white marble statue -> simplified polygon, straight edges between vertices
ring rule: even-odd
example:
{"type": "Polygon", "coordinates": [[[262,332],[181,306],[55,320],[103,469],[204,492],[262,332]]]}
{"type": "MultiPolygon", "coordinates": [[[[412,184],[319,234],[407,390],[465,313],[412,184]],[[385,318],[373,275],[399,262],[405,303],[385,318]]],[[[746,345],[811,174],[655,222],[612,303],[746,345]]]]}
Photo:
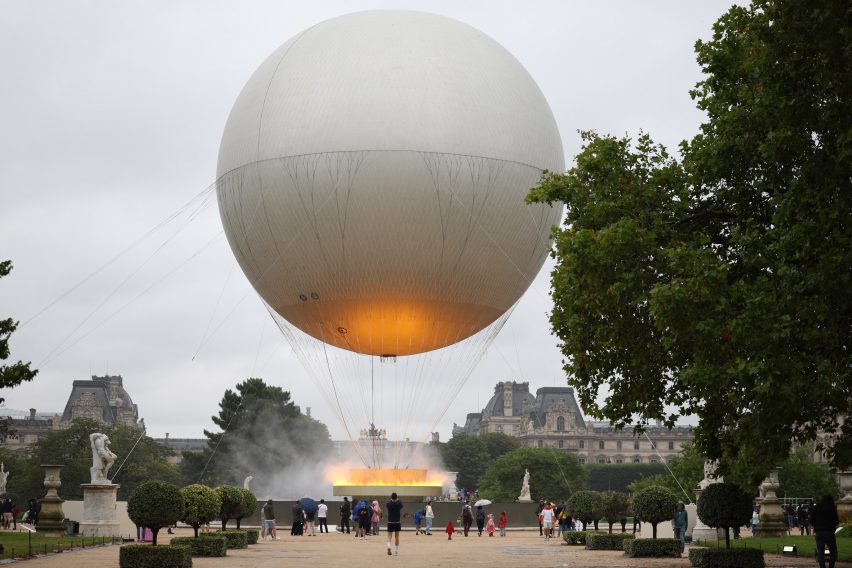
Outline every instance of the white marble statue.
{"type": "Polygon", "coordinates": [[[243,488],[246,489],[250,489],[250,484],[253,479],[253,476],[247,476],[244,480],[243,488]]]}
{"type": "Polygon", "coordinates": [[[105,434],[99,433],[92,433],[90,436],[91,447],[93,456],[93,464],[90,470],[92,484],[109,484],[111,483],[107,476],[109,470],[115,462],[117,456],[110,451],[109,446],[110,440],[105,434]]]}
{"type": "Polygon", "coordinates": [[[8,476],[9,476],[9,472],[4,470],[4,464],[0,462],[0,493],[6,492],[6,488],[8,476]]]}
{"type": "Polygon", "coordinates": [[[518,496],[518,501],[524,502],[528,502],[532,500],[530,495],[529,480],[529,473],[528,469],[525,469],[525,474],[523,479],[521,493],[519,497],[518,496]]]}

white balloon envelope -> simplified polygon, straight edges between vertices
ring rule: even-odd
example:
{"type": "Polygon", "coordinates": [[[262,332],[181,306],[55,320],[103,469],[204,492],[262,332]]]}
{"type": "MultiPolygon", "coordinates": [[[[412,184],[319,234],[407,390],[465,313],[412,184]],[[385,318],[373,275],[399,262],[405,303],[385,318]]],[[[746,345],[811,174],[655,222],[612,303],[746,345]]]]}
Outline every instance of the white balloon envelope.
{"type": "Polygon", "coordinates": [[[565,167],[561,142],[551,110],[537,85],[518,61],[494,40],[465,24],[442,16],[406,11],[359,12],[321,22],[290,39],[261,64],[241,92],[228,119],[219,153],[217,193],[221,217],[229,243],[244,273],[267,305],[290,325],[327,345],[366,355],[405,356],[437,350],[469,338],[504,318],[538,273],[550,248],[550,227],[559,222],[563,208],[524,204],[524,197],[545,169],[560,171],[565,167]]]}

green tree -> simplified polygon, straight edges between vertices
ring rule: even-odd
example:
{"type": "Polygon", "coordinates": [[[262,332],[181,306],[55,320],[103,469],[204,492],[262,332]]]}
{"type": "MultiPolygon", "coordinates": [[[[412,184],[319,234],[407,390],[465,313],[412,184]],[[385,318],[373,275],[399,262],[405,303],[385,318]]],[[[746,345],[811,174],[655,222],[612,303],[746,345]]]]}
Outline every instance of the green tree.
{"type": "Polygon", "coordinates": [[[666,487],[658,486],[653,486],[642,489],[633,496],[632,506],[634,514],[640,517],[643,522],[651,523],[653,528],[653,538],[657,538],[657,524],[664,521],[671,520],[675,515],[677,504],[677,499],[674,493],[666,487]]]}
{"type": "Polygon", "coordinates": [[[694,442],[699,453],[719,462],[718,472],[757,484],[773,466],[786,460],[792,443],[806,443],[827,432],[836,442],[827,450],[835,468],[846,468],[852,461],[852,421],[837,420],[852,411],[852,366],[848,365],[852,324],[852,180],[852,75],[848,73],[850,22],[844,3],[828,3],[819,10],[800,2],[760,0],[747,7],[734,6],[714,24],[712,40],[696,43],[697,59],[707,77],[691,92],[707,119],[696,136],[681,145],[682,160],[676,161],[644,134],[636,142],[584,132],[584,146],[567,174],[546,174],[527,199],[537,202],[565,202],[567,209],[564,227],[556,231],[556,266],[552,274],[552,329],[561,340],[568,378],[585,410],[621,425],[641,426],[660,416],[671,426],[679,415],[697,415],[694,442]]]}
{"type": "Polygon", "coordinates": [[[447,443],[440,446],[440,451],[445,464],[450,471],[457,471],[456,483],[457,487],[471,490],[479,487],[480,480],[491,463],[499,457],[520,447],[518,440],[503,433],[490,433],[479,436],[457,435],[453,436],[447,443]]]}
{"type": "Polygon", "coordinates": [[[588,523],[595,523],[603,518],[604,510],[604,503],[601,493],[594,491],[575,491],[567,502],[567,506],[573,518],[580,520],[583,525],[583,529],[585,532],[588,523]]]}
{"type": "Polygon", "coordinates": [[[815,463],[811,458],[807,449],[800,448],[791,454],[783,465],[779,474],[780,487],[777,493],[781,497],[809,497],[818,501],[822,496],[827,494],[836,497],[840,496],[840,489],[835,474],[824,463],[815,463]]]}
{"type": "Polygon", "coordinates": [[[173,455],[173,451],[150,438],[137,428],[123,425],[111,426],[91,419],[76,418],[68,428],[51,432],[34,444],[19,453],[16,468],[10,476],[8,489],[17,493],[22,497],[38,497],[44,493],[43,479],[44,475],[39,464],[50,463],[64,464],[60,494],[65,499],[77,500],[82,499],[81,483],[89,483],[92,457],[89,435],[93,432],[102,432],[110,438],[110,448],[119,457],[108,475],[121,486],[118,492],[118,500],[125,500],[135,487],[146,481],[157,480],[173,483],[180,481],[180,471],[166,460],[173,455]]]}
{"type": "MultiPolygon", "coordinates": [[[[39,371],[30,368],[31,362],[18,361],[11,364],[0,364],[0,389],[12,388],[23,382],[32,381],[39,371]]],[[[19,322],[11,318],[0,320],[0,362],[8,359],[10,355],[9,339],[12,333],[17,329],[19,322]]],[[[8,419],[1,419],[0,424],[0,442],[4,441],[7,435],[14,433],[10,430],[10,423],[8,419]]],[[[6,276],[12,271],[12,261],[0,261],[0,279],[6,276]]],[[[0,406],[4,402],[4,398],[0,396],[0,406]]]]}
{"type": "Polygon", "coordinates": [[[629,484],[629,490],[633,493],[652,485],[665,486],[677,495],[683,496],[691,502],[691,492],[703,478],[704,474],[703,468],[705,459],[700,455],[692,444],[684,444],[681,454],[671,459],[668,464],[671,471],[650,476],[643,476],[629,484]]]}
{"type": "Polygon", "coordinates": [[[250,378],[236,385],[236,390],[227,389],[219,405],[219,413],[211,419],[221,430],[214,432],[205,430],[209,448],[203,453],[185,454],[181,469],[185,483],[211,483],[240,485],[246,476],[255,474],[258,491],[271,492],[279,489],[271,485],[274,473],[280,473],[290,467],[315,462],[332,454],[333,446],[325,425],[301,412],[300,408],[291,401],[289,393],[280,387],[268,385],[260,378],[250,378]],[[268,475],[257,475],[261,471],[268,475]]]}
{"type": "Polygon", "coordinates": [[[235,516],[236,522],[236,529],[240,529],[241,520],[245,517],[252,515],[258,507],[258,502],[254,493],[247,489],[243,488],[238,488],[242,497],[242,506],[238,515],[235,516]]]}
{"type": "Polygon", "coordinates": [[[221,526],[222,530],[226,530],[226,525],[228,520],[243,516],[245,505],[245,500],[241,488],[229,485],[222,485],[215,488],[220,500],[221,504],[219,515],[222,524],[221,526]]]}
{"type": "Polygon", "coordinates": [[[730,528],[748,524],[752,516],[752,496],[733,483],[713,483],[703,490],[697,502],[697,514],[700,520],[710,527],[725,529],[726,548],[730,548],[730,528]]]}
{"type": "Polygon", "coordinates": [[[549,499],[558,501],[585,487],[586,473],[575,456],[552,448],[519,448],[496,459],[488,467],[478,486],[480,494],[488,499],[511,501],[518,497],[526,468],[530,474],[530,491],[533,499],[549,499]]]}
{"type": "Polygon", "coordinates": [[[198,531],[201,526],[218,518],[221,510],[221,499],[215,490],[207,486],[199,484],[195,484],[184,487],[180,491],[184,501],[184,513],[180,520],[194,528],[194,536],[198,538],[198,531]]]}
{"type": "Polygon", "coordinates": [[[184,502],[183,497],[177,487],[170,483],[159,481],[148,481],[137,486],[131,493],[128,499],[127,506],[128,517],[138,526],[150,528],[153,536],[152,545],[156,546],[158,532],[161,528],[173,525],[184,515],[184,502]]]}
{"type": "Polygon", "coordinates": [[[627,495],[620,492],[608,491],[601,494],[602,502],[602,518],[608,522],[609,526],[609,533],[612,533],[612,528],[615,523],[620,521],[626,516],[629,509],[629,500],[627,495]]]}

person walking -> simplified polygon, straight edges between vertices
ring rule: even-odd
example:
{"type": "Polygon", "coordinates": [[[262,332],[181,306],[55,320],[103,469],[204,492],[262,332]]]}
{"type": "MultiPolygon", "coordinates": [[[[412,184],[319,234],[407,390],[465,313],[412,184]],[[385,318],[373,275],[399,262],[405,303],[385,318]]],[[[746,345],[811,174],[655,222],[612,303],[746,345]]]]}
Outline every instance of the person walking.
{"type": "Polygon", "coordinates": [[[816,544],[816,552],[818,563],[820,568],[825,568],[825,548],[827,547],[829,551],[829,568],[834,568],[837,557],[837,546],[835,532],[839,524],[839,518],[833,497],[830,495],[825,495],[813,510],[812,517],[812,522],[816,544]]]}
{"type": "Polygon", "coordinates": [[[446,528],[446,532],[448,535],[448,540],[452,540],[452,536],[455,531],[455,528],[453,524],[452,520],[449,520],[446,528]]]}
{"type": "Polygon", "coordinates": [[[415,535],[419,535],[421,531],[421,526],[423,515],[423,509],[418,509],[415,513],[413,519],[415,527],[415,535]]]}
{"type": "Polygon", "coordinates": [[[485,531],[489,537],[494,537],[495,527],[494,517],[492,513],[488,513],[485,527],[485,531]]]}
{"type": "Polygon", "coordinates": [[[348,502],[348,497],[344,497],[342,505],[340,507],[340,513],[341,517],[340,526],[340,530],[341,534],[350,534],[350,525],[351,505],[349,501],[348,502]]]}
{"type": "Polygon", "coordinates": [[[370,530],[372,509],[367,501],[361,501],[357,507],[358,525],[358,531],[357,535],[361,540],[365,539],[370,530]]]}
{"type": "Polygon", "coordinates": [[[554,516],[554,509],[548,501],[543,508],[541,514],[541,525],[543,530],[544,540],[550,540],[552,533],[552,528],[554,516]]]}
{"type": "Polygon", "coordinates": [[[751,526],[753,538],[757,536],[758,525],[759,523],[759,514],[757,511],[753,511],[753,513],[751,521],[751,526]]]}
{"type": "Polygon", "coordinates": [[[434,513],[432,507],[432,502],[430,499],[426,504],[424,519],[425,519],[425,534],[431,537],[431,530],[434,519],[434,513]]]}
{"type": "Polygon", "coordinates": [[[403,503],[399,500],[396,492],[391,493],[391,500],[386,503],[386,508],[388,512],[387,519],[387,531],[388,535],[387,546],[387,554],[391,556],[391,540],[395,535],[395,555],[399,555],[400,538],[401,528],[401,511],[403,507],[403,503]]]}
{"type": "Polygon", "coordinates": [[[309,511],[303,509],[303,517],[305,525],[305,536],[315,536],[315,522],[316,511],[313,510],[309,511]]]}
{"type": "Polygon", "coordinates": [[[469,503],[465,503],[463,507],[462,513],[462,517],[463,531],[465,537],[467,537],[471,526],[473,522],[473,513],[471,507],[469,503]]]}
{"type": "Polygon", "coordinates": [[[325,504],[324,499],[321,499],[318,506],[317,515],[320,533],[324,532],[328,535],[328,527],[327,520],[328,506],[325,504]]]}
{"type": "Polygon", "coordinates": [[[485,512],[482,506],[477,506],[476,519],[477,526],[478,530],[478,536],[481,537],[483,532],[486,517],[485,512]]]}
{"type": "Polygon", "coordinates": [[[291,536],[302,536],[304,531],[304,514],[301,508],[298,503],[294,503],[292,510],[292,517],[291,536]]]}
{"type": "Polygon", "coordinates": [[[373,500],[372,503],[372,517],[371,515],[372,530],[371,534],[375,536],[379,535],[380,529],[380,521],[382,514],[381,506],[377,500],[373,500]]]}
{"type": "Polygon", "coordinates": [[[672,525],[675,536],[680,542],[680,553],[683,554],[685,547],[685,536],[688,524],[688,517],[686,512],[684,503],[682,501],[678,501],[674,518],[672,520],[672,525]]]}
{"type": "Polygon", "coordinates": [[[538,520],[540,536],[544,537],[543,526],[543,521],[542,512],[544,508],[544,501],[540,500],[537,508],[535,512],[536,517],[538,520]]]}
{"type": "Polygon", "coordinates": [[[498,521],[497,526],[500,532],[500,536],[505,537],[507,522],[507,515],[505,511],[503,511],[499,520],[498,521]]]}
{"type": "Polygon", "coordinates": [[[265,519],[265,525],[267,536],[270,536],[272,540],[280,540],[276,532],[275,519],[276,519],[272,500],[269,498],[263,508],[263,512],[265,519]]]}
{"type": "Polygon", "coordinates": [[[808,509],[804,504],[800,504],[797,510],[797,517],[800,530],[800,535],[810,534],[810,527],[808,509]]]}

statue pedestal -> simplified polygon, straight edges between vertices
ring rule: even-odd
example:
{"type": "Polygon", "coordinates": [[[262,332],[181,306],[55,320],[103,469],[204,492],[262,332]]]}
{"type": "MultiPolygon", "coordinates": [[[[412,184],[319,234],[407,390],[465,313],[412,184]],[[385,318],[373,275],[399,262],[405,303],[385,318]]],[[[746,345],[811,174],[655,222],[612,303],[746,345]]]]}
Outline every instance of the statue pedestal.
{"type": "Polygon", "coordinates": [[[775,492],[780,485],[778,481],[780,468],[775,468],[770,473],[769,477],[760,485],[760,489],[764,497],[761,502],[761,510],[759,514],[759,521],[757,531],[758,537],[783,537],[788,535],[788,528],[785,522],[783,511],[780,500],[777,497],[775,492]]]}
{"type": "Polygon", "coordinates": [[[117,491],[120,485],[116,484],[81,484],[83,491],[83,518],[80,522],[80,535],[102,537],[115,536],[120,534],[120,525],[117,519],[116,506],[117,491]]]}

